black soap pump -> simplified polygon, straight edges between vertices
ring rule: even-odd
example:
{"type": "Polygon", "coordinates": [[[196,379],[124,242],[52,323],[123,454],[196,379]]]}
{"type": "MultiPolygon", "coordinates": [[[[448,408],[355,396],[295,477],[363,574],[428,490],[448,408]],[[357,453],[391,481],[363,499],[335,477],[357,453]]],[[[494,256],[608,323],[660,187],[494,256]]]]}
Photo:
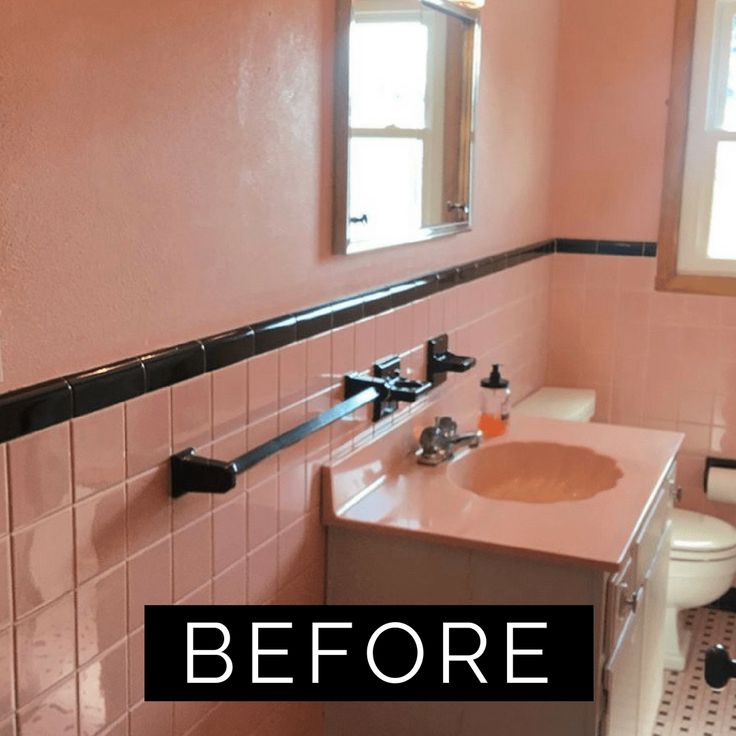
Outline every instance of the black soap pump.
{"type": "Polygon", "coordinates": [[[481,380],[481,410],[479,422],[479,427],[485,438],[496,437],[502,435],[506,432],[510,413],[510,403],[511,391],[509,381],[501,376],[500,369],[500,364],[493,364],[492,371],[488,377],[481,380]]]}

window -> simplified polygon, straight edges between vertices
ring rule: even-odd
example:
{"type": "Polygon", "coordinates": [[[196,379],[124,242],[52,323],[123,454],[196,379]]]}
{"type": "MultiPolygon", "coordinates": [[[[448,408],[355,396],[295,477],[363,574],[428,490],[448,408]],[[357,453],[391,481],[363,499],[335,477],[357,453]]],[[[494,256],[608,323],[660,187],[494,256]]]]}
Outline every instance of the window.
{"type": "Polygon", "coordinates": [[[660,288],[721,294],[736,294],[736,0],[679,0],[674,55],[664,194],[660,240],[658,283],[660,288]]]}

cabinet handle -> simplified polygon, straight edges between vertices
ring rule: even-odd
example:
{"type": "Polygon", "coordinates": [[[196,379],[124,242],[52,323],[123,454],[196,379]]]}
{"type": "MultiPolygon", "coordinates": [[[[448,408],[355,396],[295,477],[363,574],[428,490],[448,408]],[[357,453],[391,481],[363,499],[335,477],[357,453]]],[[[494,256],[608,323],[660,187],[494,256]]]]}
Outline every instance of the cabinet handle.
{"type": "Polygon", "coordinates": [[[628,608],[633,614],[636,614],[641,597],[641,589],[637,589],[633,594],[627,595],[629,586],[624,582],[621,587],[621,596],[619,610],[620,615],[623,615],[628,608]]]}

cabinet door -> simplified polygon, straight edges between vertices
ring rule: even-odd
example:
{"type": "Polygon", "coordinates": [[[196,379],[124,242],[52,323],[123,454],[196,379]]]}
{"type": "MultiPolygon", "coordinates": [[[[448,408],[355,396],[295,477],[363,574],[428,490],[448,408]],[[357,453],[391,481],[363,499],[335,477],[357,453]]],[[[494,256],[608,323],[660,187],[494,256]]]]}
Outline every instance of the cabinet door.
{"type": "Polygon", "coordinates": [[[663,623],[665,617],[671,536],[671,522],[668,522],[656,553],[647,572],[645,581],[646,597],[639,615],[643,616],[642,664],[642,685],[640,711],[640,736],[648,736],[652,733],[659,704],[662,696],[664,675],[664,642],[663,623]]]}
{"type": "MultiPolygon", "coordinates": [[[[602,736],[636,736],[639,732],[640,693],[641,687],[641,655],[643,631],[643,617],[632,611],[627,618],[613,652],[607,663],[604,673],[604,689],[606,693],[606,710],[603,721],[602,736]]],[[[641,604],[643,591],[640,591],[639,605],[641,604]]]]}

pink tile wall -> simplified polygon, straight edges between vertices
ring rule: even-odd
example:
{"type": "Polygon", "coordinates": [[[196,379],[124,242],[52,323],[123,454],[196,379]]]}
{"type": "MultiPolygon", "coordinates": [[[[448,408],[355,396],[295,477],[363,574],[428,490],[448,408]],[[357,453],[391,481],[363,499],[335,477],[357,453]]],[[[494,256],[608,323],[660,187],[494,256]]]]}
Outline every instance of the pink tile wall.
{"type": "Polygon", "coordinates": [[[736,507],[709,502],[703,494],[704,459],[708,455],[736,457],[736,299],[654,291],[655,259],[556,253],[553,258],[550,304],[550,337],[546,382],[553,385],[596,388],[598,396],[597,420],[636,426],[679,430],[687,435],[679,464],[679,480],[684,490],[683,506],[711,513],[736,523],[736,507]]]}
{"type": "MultiPolygon", "coordinates": [[[[405,373],[423,378],[426,370],[426,339],[447,330],[452,350],[477,356],[480,364],[469,376],[450,375],[449,388],[465,381],[469,391],[492,362],[504,362],[519,397],[542,383],[547,353],[546,328],[552,258],[543,258],[340,329],[0,446],[0,735],[59,734],[125,736],[317,736],[322,729],[320,704],[144,703],[143,698],[143,606],[147,603],[319,603],[323,601],[325,540],[319,510],[319,471],[322,463],[391,428],[393,417],[373,426],[366,409],[261,464],[239,479],[239,487],[222,497],[193,494],[174,501],[169,497],[167,461],[172,451],[193,444],[203,455],[234,456],[341,400],[342,374],[351,370],[368,370],[374,359],[399,350],[405,373]]],[[[442,389],[416,407],[402,408],[402,413],[427,409],[427,401],[441,401],[442,389]]]]}

